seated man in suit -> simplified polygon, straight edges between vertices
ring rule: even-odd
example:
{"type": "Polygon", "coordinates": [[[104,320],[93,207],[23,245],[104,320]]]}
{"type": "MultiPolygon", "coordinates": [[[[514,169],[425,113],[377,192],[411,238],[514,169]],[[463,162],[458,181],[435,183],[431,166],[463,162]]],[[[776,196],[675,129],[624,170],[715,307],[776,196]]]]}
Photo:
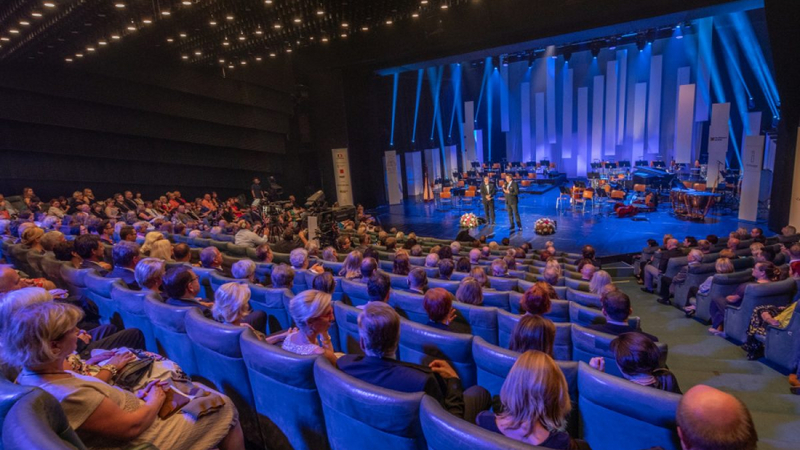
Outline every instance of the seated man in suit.
{"type": "MultiPolygon", "coordinates": [[[[391,290],[391,280],[389,276],[381,272],[376,271],[373,276],[368,279],[367,284],[367,290],[369,302],[382,302],[386,303],[388,302],[391,290]]],[[[359,308],[363,308],[363,306],[359,306],[359,308]]]]}
{"type": "Polygon", "coordinates": [[[364,257],[360,267],[361,277],[353,279],[352,281],[364,284],[368,284],[368,282],[377,272],[378,264],[375,258],[369,257],[364,257]]]}
{"type": "Polygon", "coordinates": [[[396,354],[400,338],[400,316],[391,306],[382,302],[369,302],[358,316],[360,345],[365,355],[348,354],[340,358],[337,362],[339,369],[351,376],[383,388],[404,392],[424,392],[434,398],[453,415],[474,423],[478,413],[489,407],[491,400],[489,393],[484,388],[474,386],[464,391],[460,380],[454,369],[445,360],[434,360],[426,367],[416,364],[397,361],[396,354]]]}
{"type": "MultiPolygon", "coordinates": [[[[659,303],[668,305],[671,304],[669,297],[673,295],[676,287],[682,285],[686,280],[688,275],[689,267],[701,264],[703,257],[702,251],[698,249],[692,249],[687,257],[688,264],[682,267],[678,273],[672,278],[663,276],[661,281],[660,296],[657,300],[659,303]]],[[[679,305],[682,307],[686,305],[679,305]]],[[[692,295],[690,292],[690,298],[692,295]]]]}
{"type": "Polygon", "coordinates": [[[659,274],[663,274],[666,270],[670,258],[683,256],[683,253],[679,247],[679,243],[677,239],[668,239],[666,250],[661,251],[660,261],[657,267],[653,264],[649,264],[645,267],[644,274],[644,286],[642,290],[649,293],[654,293],[653,286],[654,280],[659,274]]]}
{"type": "Polygon", "coordinates": [[[105,276],[112,267],[107,263],[103,261],[105,249],[97,235],[92,235],[88,234],[78,236],[75,240],[75,252],[82,258],[81,269],[95,269],[101,276],[105,276]]]}
{"type": "Polygon", "coordinates": [[[213,269],[221,273],[224,273],[222,266],[223,258],[221,253],[217,247],[210,246],[203,249],[200,253],[200,263],[201,267],[209,269],[213,269]]]}
{"type": "Polygon", "coordinates": [[[413,293],[424,295],[427,288],[428,281],[426,272],[423,268],[417,267],[410,271],[407,277],[408,286],[409,286],[408,290],[413,293]]]}
{"type": "Polygon", "coordinates": [[[627,294],[619,290],[606,293],[601,299],[602,311],[606,319],[606,323],[589,325],[587,328],[597,331],[618,336],[623,333],[632,332],[636,332],[645,335],[654,342],[658,342],[658,338],[633,327],[628,324],[628,318],[633,312],[630,299],[627,294]]]}
{"type": "MultiPolygon", "coordinates": [[[[176,266],[167,271],[164,277],[163,284],[163,288],[167,298],[166,303],[173,306],[186,306],[199,308],[205,317],[211,319],[213,303],[197,297],[201,288],[198,276],[188,266],[176,266]]],[[[262,311],[252,311],[243,318],[243,322],[247,323],[254,329],[263,333],[266,331],[266,314],[262,311]]]]}
{"type": "Polygon", "coordinates": [[[173,257],[175,262],[190,265],[192,256],[190,247],[185,243],[177,243],[173,248],[173,257]]]}
{"type": "Polygon", "coordinates": [[[114,269],[105,276],[107,278],[117,278],[121,279],[129,289],[136,290],[141,290],[135,278],[135,268],[140,258],[140,252],[139,245],[133,242],[125,241],[121,241],[112,248],[112,257],[114,264],[114,269]]]}

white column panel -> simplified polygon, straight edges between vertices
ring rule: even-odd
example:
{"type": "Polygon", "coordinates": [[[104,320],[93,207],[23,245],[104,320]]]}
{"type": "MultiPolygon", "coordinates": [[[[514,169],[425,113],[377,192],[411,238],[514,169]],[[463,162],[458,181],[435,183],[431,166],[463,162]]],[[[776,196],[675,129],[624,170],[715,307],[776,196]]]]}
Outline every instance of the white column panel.
{"type": "Polygon", "coordinates": [[[562,113],[562,157],[567,159],[572,158],[573,148],[573,73],[573,69],[568,69],[566,64],[563,72],[562,113]]]}
{"type": "Polygon", "coordinates": [[[710,73],[709,60],[714,57],[711,46],[712,34],[712,27],[713,17],[698,19],[697,23],[695,41],[698,45],[697,54],[696,104],[695,115],[695,121],[700,122],[709,120],[709,110],[711,105],[710,82],[710,73]]]}
{"type": "Polygon", "coordinates": [[[547,117],[546,121],[547,125],[547,139],[544,141],[549,144],[554,144],[557,142],[556,127],[556,111],[555,74],[556,58],[550,56],[547,60],[546,68],[547,70],[546,77],[546,103],[547,117]]]}
{"type": "Polygon", "coordinates": [[[617,114],[617,61],[607,61],[606,80],[605,113],[605,137],[603,147],[604,151],[604,155],[614,156],[616,148],[617,114]]]}
{"type": "Polygon", "coordinates": [[[464,123],[463,127],[464,137],[464,144],[465,148],[463,149],[465,158],[468,161],[474,161],[476,158],[476,152],[474,134],[475,127],[474,118],[474,102],[470,101],[464,103],[464,123]]]}
{"type": "Polygon", "coordinates": [[[644,82],[635,84],[634,99],[633,122],[632,163],[644,159],[645,116],[646,114],[647,87],[647,83],[644,82]]]}
{"type": "Polygon", "coordinates": [[[577,140],[577,150],[576,173],[578,177],[586,176],[588,163],[587,159],[588,149],[588,87],[580,87],[577,92],[577,132],[576,136],[577,140]]]}
{"type": "Polygon", "coordinates": [[[674,153],[674,158],[677,163],[684,163],[688,164],[692,163],[692,146],[694,119],[694,110],[695,88],[695,84],[685,84],[678,87],[678,107],[676,111],[675,126],[674,153]]]}
{"type": "Polygon", "coordinates": [[[626,111],[627,103],[626,99],[627,93],[627,75],[628,69],[627,54],[627,50],[620,50],[616,52],[618,64],[618,77],[619,81],[618,96],[618,114],[617,112],[618,119],[617,136],[616,145],[624,145],[626,115],[626,111]]]}
{"type": "Polygon", "coordinates": [[[402,190],[399,173],[400,167],[398,163],[398,156],[395,151],[384,151],[385,183],[386,197],[390,205],[402,203],[402,190]]]}
{"type": "Polygon", "coordinates": [[[353,205],[353,198],[349,159],[349,153],[347,148],[341,148],[337,149],[332,149],[333,164],[335,173],[335,181],[337,197],[337,202],[342,206],[349,205],[353,205]]]}
{"type": "Polygon", "coordinates": [[[530,83],[526,82],[522,82],[520,90],[521,126],[522,162],[528,162],[534,160],[533,156],[531,138],[531,107],[530,102],[531,98],[530,93],[530,83]]]}
{"type": "Polygon", "coordinates": [[[422,165],[421,152],[418,151],[414,152],[405,153],[406,167],[407,191],[409,196],[417,196],[422,194],[422,165]]]}
{"type": "MultiPolygon", "coordinates": [[[[458,164],[458,147],[454,145],[445,147],[445,165],[446,171],[445,178],[452,178],[455,171],[461,172],[460,168],[458,164]]],[[[469,161],[464,161],[464,164],[469,165],[469,161]]]]}
{"type": "Polygon", "coordinates": [[[650,67],[649,86],[647,112],[647,144],[646,146],[648,154],[658,154],[660,151],[660,134],[662,87],[662,66],[663,60],[661,55],[651,55],[650,67]]]}
{"type": "Polygon", "coordinates": [[[500,96],[500,104],[501,132],[508,132],[510,128],[509,99],[509,65],[502,65],[499,69],[501,77],[500,96]]]}
{"type": "Polygon", "coordinates": [[[761,176],[763,158],[764,136],[759,135],[745,136],[745,143],[743,148],[742,161],[744,165],[743,171],[742,186],[738,219],[744,221],[755,222],[757,218],[761,176]]]}
{"type": "Polygon", "coordinates": [[[592,111],[591,153],[591,158],[590,162],[598,161],[602,159],[603,129],[603,120],[604,76],[600,75],[594,77],[592,111]]]}
{"type": "Polygon", "coordinates": [[[718,103],[712,105],[711,121],[709,127],[708,157],[707,176],[707,186],[713,188],[717,187],[718,183],[722,181],[719,175],[719,170],[725,168],[726,164],[726,157],[729,141],[729,128],[728,123],[730,115],[730,103],[718,103]]]}
{"type": "Polygon", "coordinates": [[[545,96],[543,92],[537,92],[535,95],[535,135],[536,157],[536,162],[546,159],[545,145],[550,146],[546,144],[545,123],[545,96]]]}
{"type": "MultiPolygon", "coordinates": [[[[476,158],[474,159],[482,164],[484,163],[484,152],[483,130],[474,130],[474,138],[476,158]]],[[[472,167],[467,162],[466,167],[472,167]]]]}

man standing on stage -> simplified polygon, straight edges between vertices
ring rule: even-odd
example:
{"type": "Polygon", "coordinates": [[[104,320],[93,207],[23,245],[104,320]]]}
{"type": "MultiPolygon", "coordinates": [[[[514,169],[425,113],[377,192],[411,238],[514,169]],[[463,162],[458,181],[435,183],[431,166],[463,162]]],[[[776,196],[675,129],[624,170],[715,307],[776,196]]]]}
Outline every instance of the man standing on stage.
{"type": "Polygon", "coordinates": [[[260,183],[260,179],[257,177],[253,178],[253,183],[251,187],[251,192],[253,199],[252,206],[259,206],[262,201],[264,197],[264,193],[260,183]]]}
{"type": "Polygon", "coordinates": [[[514,230],[514,222],[516,219],[516,225],[521,231],[522,229],[521,221],[518,209],[518,200],[519,188],[517,183],[515,182],[510,174],[506,174],[506,182],[503,191],[505,195],[505,200],[508,213],[511,231],[512,233],[514,230]]]}
{"type": "Polygon", "coordinates": [[[479,189],[485,212],[486,219],[489,224],[495,224],[495,214],[494,197],[496,192],[496,188],[494,184],[490,183],[490,179],[488,176],[484,176],[483,181],[479,189]]]}

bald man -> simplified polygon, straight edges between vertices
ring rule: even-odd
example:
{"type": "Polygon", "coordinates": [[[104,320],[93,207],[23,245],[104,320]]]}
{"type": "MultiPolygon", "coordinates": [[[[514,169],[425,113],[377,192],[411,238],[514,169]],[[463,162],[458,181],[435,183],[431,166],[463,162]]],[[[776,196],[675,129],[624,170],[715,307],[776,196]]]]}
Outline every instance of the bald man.
{"type": "Polygon", "coordinates": [[[733,396],[708,386],[698,385],[687,391],[683,396],[678,406],[676,417],[678,427],[677,431],[684,450],[710,450],[715,449],[738,450],[756,450],[758,437],[750,414],[745,405],[733,396]]]}
{"type": "Polygon", "coordinates": [[[2,266],[0,269],[0,294],[2,294],[27,287],[41,287],[48,290],[56,289],[56,286],[52,282],[43,278],[32,279],[28,278],[22,279],[14,269],[9,266],[2,266]]]}

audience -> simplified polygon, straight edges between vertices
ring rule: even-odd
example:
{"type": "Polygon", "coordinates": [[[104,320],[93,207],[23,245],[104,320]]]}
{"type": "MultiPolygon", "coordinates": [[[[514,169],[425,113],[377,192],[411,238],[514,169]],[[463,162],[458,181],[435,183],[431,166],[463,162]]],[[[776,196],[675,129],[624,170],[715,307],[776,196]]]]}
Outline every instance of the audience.
{"type": "Polygon", "coordinates": [[[165,274],[165,261],[154,258],[143,258],[137,264],[134,272],[136,284],[143,290],[155,293],[160,297],[160,289],[163,282],[163,278],[165,274]]]}
{"type": "MultiPolygon", "coordinates": [[[[728,305],[735,306],[739,306],[743,298],[747,286],[753,284],[753,281],[739,285],[734,293],[725,297],[717,297],[713,298],[709,308],[710,312],[712,325],[708,332],[717,335],[724,336],[724,328],[725,310],[728,305]]],[[[761,284],[769,283],[777,280],[780,276],[780,269],[770,262],[760,262],[755,264],[752,273],[754,283],[761,284]]]]}
{"type": "Polygon", "coordinates": [[[348,254],[338,275],[346,279],[351,280],[363,277],[361,271],[361,266],[363,258],[361,252],[357,250],[353,250],[348,254]]]}
{"type": "Polygon", "coordinates": [[[682,448],[688,450],[715,450],[719,449],[734,450],[757,450],[758,436],[751,415],[747,408],[742,402],[731,395],[705,385],[697,385],[686,392],[681,398],[676,412],[677,430],[682,448]]]}
{"type": "Polygon", "coordinates": [[[81,268],[86,269],[92,269],[98,272],[101,276],[105,276],[112,268],[111,265],[103,261],[105,251],[104,247],[101,243],[99,237],[95,235],[80,235],[75,240],[75,251],[81,259],[81,268]]]}
{"type": "Polygon", "coordinates": [[[612,285],[612,279],[609,273],[603,270],[597,270],[593,275],[591,280],[589,284],[589,291],[595,294],[602,295],[602,290],[608,285],[612,285]]]}
{"type": "Polygon", "coordinates": [[[450,280],[452,276],[455,266],[452,259],[449,258],[445,259],[440,259],[438,264],[439,274],[439,279],[446,280],[450,280]]]}
{"type": "Polygon", "coordinates": [[[552,286],[543,282],[537,282],[525,292],[520,300],[520,309],[524,314],[533,315],[545,315],[551,311],[551,299],[556,298],[555,293],[551,293],[548,288],[552,289],[552,286]]]}
{"type": "Polygon", "coordinates": [[[292,288],[295,275],[295,271],[291,267],[284,264],[279,264],[272,269],[270,280],[271,278],[272,287],[275,288],[290,289],[292,288]]]}
{"type": "Polygon", "coordinates": [[[317,275],[313,278],[310,288],[311,289],[326,293],[332,295],[335,290],[336,286],[336,281],[334,277],[331,272],[324,272],[317,275]]]}
{"type": "Polygon", "coordinates": [[[121,241],[112,248],[112,259],[114,263],[114,268],[106,276],[106,278],[118,278],[122,280],[129,289],[140,290],[140,287],[136,280],[135,273],[135,269],[140,259],[140,250],[138,244],[127,241],[121,241]]]}
{"type": "Polygon", "coordinates": [[[456,311],[452,306],[454,298],[453,294],[442,288],[431,288],[425,294],[423,300],[423,306],[429,318],[427,325],[439,329],[447,331],[452,331],[449,324],[456,318],[456,311]]]}
{"type": "Polygon", "coordinates": [[[653,280],[659,275],[665,272],[670,258],[683,256],[683,252],[678,247],[678,243],[677,239],[671,238],[666,241],[666,249],[661,251],[658,266],[650,264],[644,267],[643,281],[644,287],[641,289],[649,293],[654,293],[653,288],[653,280]]]}
{"type": "MultiPolygon", "coordinates": [[[[247,259],[243,259],[233,264],[231,268],[231,272],[232,278],[240,280],[244,280],[250,283],[255,283],[255,271],[256,267],[255,263],[251,260],[247,259]]],[[[215,299],[216,302],[216,296],[215,299]]]]}
{"type": "Polygon", "coordinates": [[[397,253],[394,258],[392,274],[407,276],[410,271],[410,263],[409,256],[405,253],[397,253]]]}
{"type": "Polygon", "coordinates": [[[603,324],[593,324],[586,327],[594,330],[613,335],[619,335],[630,332],[637,332],[643,334],[656,343],[658,338],[642,331],[630,325],[628,319],[633,312],[630,299],[627,294],[620,291],[612,291],[602,296],[601,301],[603,315],[607,322],[603,324]]]}
{"type": "Polygon", "coordinates": [[[455,300],[462,303],[478,306],[483,306],[483,294],[481,284],[474,278],[468,276],[461,281],[458,289],[455,295],[455,300]]]}
{"type": "Polygon", "coordinates": [[[337,358],[334,353],[331,338],[328,332],[334,320],[332,300],[330,294],[314,290],[306,290],[294,296],[289,303],[289,313],[297,327],[298,331],[288,333],[282,344],[284,350],[301,355],[322,355],[332,363],[336,364],[337,358]]]}
{"type": "Polygon", "coordinates": [[[367,285],[367,291],[369,302],[377,301],[378,302],[388,302],[391,290],[391,280],[389,276],[380,272],[376,272],[372,277],[368,278],[367,285]]]}
{"type": "Polygon", "coordinates": [[[556,330],[555,324],[548,319],[538,315],[527,314],[522,316],[515,326],[512,332],[509,343],[509,349],[516,352],[523,353],[529,350],[534,350],[542,352],[553,358],[553,349],[555,340],[556,330]]]}
{"type": "MultiPolygon", "coordinates": [[[[611,342],[610,349],[615,355],[615,362],[624,378],[636,384],[676,393],[681,393],[677,380],[669,370],[660,367],[660,351],[654,342],[644,334],[637,332],[622,333],[611,342]]],[[[601,357],[595,357],[590,360],[590,366],[600,371],[605,371],[605,359],[601,357]]]]}
{"type": "MultiPolygon", "coordinates": [[[[704,256],[702,251],[698,249],[692,249],[687,256],[687,265],[683,265],[677,274],[673,277],[669,277],[665,275],[661,276],[661,281],[658,303],[669,305],[671,303],[669,299],[674,293],[676,287],[682,285],[687,279],[689,268],[701,264],[704,256]]],[[[685,305],[680,305],[678,306],[685,307],[685,305]]]]}
{"type": "Polygon", "coordinates": [[[410,271],[407,278],[408,290],[413,293],[421,294],[425,294],[427,287],[428,282],[427,275],[424,269],[419,267],[416,267],[410,271]]]}

